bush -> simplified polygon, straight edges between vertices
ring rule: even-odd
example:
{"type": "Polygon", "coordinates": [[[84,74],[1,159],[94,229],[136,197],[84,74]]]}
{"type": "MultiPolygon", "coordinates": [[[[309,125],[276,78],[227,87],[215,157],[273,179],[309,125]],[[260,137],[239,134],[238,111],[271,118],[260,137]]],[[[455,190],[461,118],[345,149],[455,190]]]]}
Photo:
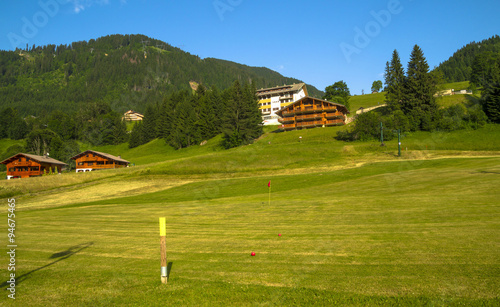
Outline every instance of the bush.
{"type": "Polygon", "coordinates": [[[485,125],[487,120],[487,116],[483,111],[481,106],[477,103],[473,102],[465,105],[463,104],[458,104],[450,106],[444,109],[440,110],[440,117],[437,126],[440,130],[451,131],[469,128],[473,129],[477,129],[485,125]]]}

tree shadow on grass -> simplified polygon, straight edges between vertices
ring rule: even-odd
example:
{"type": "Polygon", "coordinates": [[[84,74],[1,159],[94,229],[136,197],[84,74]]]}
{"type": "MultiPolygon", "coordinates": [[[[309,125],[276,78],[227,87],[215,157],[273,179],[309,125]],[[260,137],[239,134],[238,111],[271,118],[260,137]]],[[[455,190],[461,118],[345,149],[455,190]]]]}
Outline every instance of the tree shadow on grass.
{"type": "MultiPolygon", "coordinates": [[[[48,258],[53,259],[59,258],[58,259],[50,263],[38,268],[19,276],[16,275],[16,287],[22,282],[28,278],[32,273],[39,271],[53,265],[74,255],[82,251],[83,250],[88,248],[94,244],[94,242],[88,242],[77,245],[71,247],[66,250],[61,252],[55,253],[48,258]]],[[[9,282],[3,282],[0,287],[4,288],[9,285],[9,282]]]]}

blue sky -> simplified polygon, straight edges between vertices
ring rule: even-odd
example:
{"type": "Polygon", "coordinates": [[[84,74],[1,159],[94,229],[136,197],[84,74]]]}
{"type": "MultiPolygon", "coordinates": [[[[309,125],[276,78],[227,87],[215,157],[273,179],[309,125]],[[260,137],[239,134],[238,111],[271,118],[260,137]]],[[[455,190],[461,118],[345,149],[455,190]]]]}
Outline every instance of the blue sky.
{"type": "Polygon", "coordinates": [[[277,71],[286,76],[300,79],[321,89],[343,79],[353,94],[369,93],[373,80],[382,80],[386,61],[390,60],[393,49],[397,49],[405,68],[412,48],[416,43],[422,48],[431,68],[448,59],[455,51],[472,41],[480,41],[500,33],[500,0],[471,1],[383,0],[378,1],[258,0],[153,0],[20,0],[0,2],[0,50],[11,50],[28,45],[64,44],[114,34],[143,34],[166,42],[202,58],[211,57],[229,60],[252,66],[263,66],[277,71]]]}

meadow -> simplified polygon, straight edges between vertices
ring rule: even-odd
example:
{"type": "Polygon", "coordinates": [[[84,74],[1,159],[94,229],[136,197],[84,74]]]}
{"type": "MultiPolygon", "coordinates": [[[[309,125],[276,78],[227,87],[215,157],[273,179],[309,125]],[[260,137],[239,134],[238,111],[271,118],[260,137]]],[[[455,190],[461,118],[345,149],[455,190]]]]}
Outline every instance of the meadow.
{"type": "MultiPolygon", "coordinates": [[[[104,305],[158,306],[167,304],[197,306],[341,305],[494,306],[500,305],[500,207],[498,202],[500,178],[500,126],[487,125],[479,130],[463,130],[450,133],[430,132],[407,133],[402,140],[402,157],[397,157],[397,140],[388,141],[382,148],[377,141],[344,143],[333,138],[340,127],[276,133],[273,126],[254,144],[229,150],[220,149],[220,137],[210,140],[207,145],[174,151],[160,139],[131,150],[125,146],[101,147],[94,149],[120,155],[136,165],[129,168],[81,174],[72,173],[22,180],[0,181],[0,200],[7,208],[7,198],[16,197],[16,299],[14,303],[3,290],[0,303],[24,306],[104,305]],[[167,260],[170,264],[168,285],[160,284],[159,216],[167,218],[167,260]]],[[[0,258],[0,272],[6,282],[8,258],[5,251],[0,258]]],[[[7,210],[2,210],[2,218],[7,221],[7,210]]]]}

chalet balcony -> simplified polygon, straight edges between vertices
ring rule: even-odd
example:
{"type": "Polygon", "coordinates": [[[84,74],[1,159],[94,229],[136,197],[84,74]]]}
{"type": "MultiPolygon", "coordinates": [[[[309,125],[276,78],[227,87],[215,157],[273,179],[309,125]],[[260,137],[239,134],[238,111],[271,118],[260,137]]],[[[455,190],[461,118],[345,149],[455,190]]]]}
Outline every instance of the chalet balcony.
{"type": "Polygon", "coordinates": [[[317,114],[312,114],[297,116],[296,119],[297,122],[302,121],[310,121],[311,119],[316,120],[323,118],[321,113],[315,113],[317,114]]]}
{"type": "Polygon", "coordinates": [[[320,120],[318,121],[311,121],[297,122],[296,126],[299,127],[304,127],[304,128],[308,127],[312,127],[323,126],[324,122],[320,120]]]}
{"type": "Polygon", "coordinates": [[[297,114],[297,115],[301,114],[318,113],[328,111],[337,111],[337,108],[334,106],[319,106],[315,105],[313,106],[309,106],[305,105],[307,106],[298,106],[293,110],[287,111],[283,111],[283,116],[297,114]]]}
{"type": "Polygon", "coordinates": [[[325,122],[325,126],[333,126],[344,125],[344,120],[342,119],[337,119],[333,120],[328,120],[325,122]]]}
{"type": "Polygon", "coordinates": [[[281,129],[286,131],[291,130],[292,130],[296,129],[295,124],[286,124],[282,125],[281,129]]]}
{"type": "Polygon", "coordinates": [[[86,162],[88,163],[78,164],[75,169],[111,169],[115,168],[126,167],[126,164],[120,163],[121,162],[109,163],[110,162],[102,164],[101,163],[91,162],[90,163],[86,162]]]}
{"type": "Polygon", "coordinates": [[[295,121],[295,117],[282,117],[284,118],[280,118],[277,120],[281,123],[286,123],[293,122],[295,121]]]}
{"type": "Polygon", "coordinates": [[[329,119],[338,118],[342,118],[345,116],[340,112],[336,112],[332,113],[326,113],[325,118],[329,119]]]}
{"type": "Polygon", "coordinates": [[[25,167],[38,166],[40,165],[31,161],[24,161],[20,162],[16,161],[17,162],[12,162],[12,164],[11,165],[15,167],[25,167]]]}
{"type": "Polygon", "coordinates": [[[80,162],[95,162],[99,160],[97,159],[101,159],[103,158],[88,156],[90,157],[81,157],[77,160],[80,162]]]}

